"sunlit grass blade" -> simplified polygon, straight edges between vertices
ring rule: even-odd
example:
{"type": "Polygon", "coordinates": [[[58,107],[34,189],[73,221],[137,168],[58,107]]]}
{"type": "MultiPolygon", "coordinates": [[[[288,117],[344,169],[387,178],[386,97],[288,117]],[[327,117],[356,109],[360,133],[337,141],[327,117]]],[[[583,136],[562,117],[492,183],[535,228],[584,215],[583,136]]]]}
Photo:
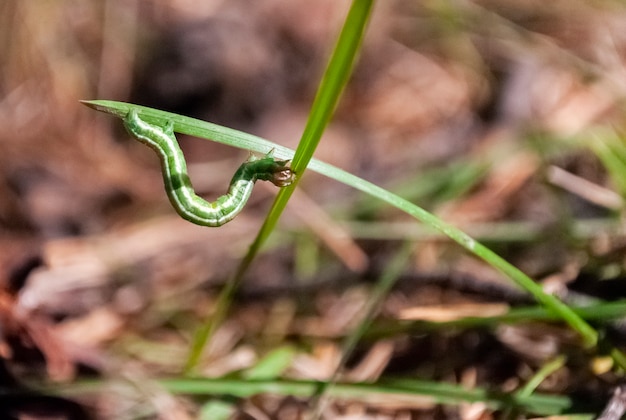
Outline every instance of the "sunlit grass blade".
{"type": "Polygon", "coordinates": [[[272,231],[299,181],[302,177],[309,164],[322,136],[323,132],[330,120],[352,71],[373,6],[373,0],[354,0],[348,14],[334,50],[322,79],[299,144],[292,161],[291,168],[297,175],[296,182],[289,187],[280,190],[259,232],[242,263],[236,277],[240,278],[272,231]]]}
{"type": "MultiPolygon", "coordinates": [[[[566,396],[541,394],[535,393],[527,396],[505,393],[478,387],[470,389],[455,384],[409,379],[390,379],[376,383],[338,383],[328,392],[334,398],[357,401],[404,401],[407,406],[425,406],[437,404],[457,405],[465,403],[479,402],[492,409],[500,409],[515,408],[526,413],[532,413],[536,415],[555,415],[574,410],[581,411],[587,409],[566,396]]],[[[279,380],[254,380],[234,378],[190,378],[186,379],[159,379],[158,384],[170,392],[177,394],[197,396],[227,395],[232,397],[245,398],[260,394],[275,394],[306,398],[314,393],[320,383],[315,381],[279,380]]],[[[106,389],[124,393],[125,387],[134,386],[123,382],[82,381],[66,386],[57,386],[48,392],[65,395],[78,395],[101,391],[106,389]]]]}
{"type": "Polygon", "coordinates": [[[565,365],[567,358],[561,355],[556,357],[543,365],[530,379],[522,389],[517,392],[518,397],[527,397],[531,395],[536,389],[548,376],[552,374],[565,365]]]}
{"type": "MultiPolygon", "coordinates": [[[[557,322],[562,319],[558,314],[548,310],[544,307],[533,306],[509,309],[505,314],[485,317],[466,317],[456,320],[439,322],[420,320],[408,320],[380,323],[369,328],[365,336],[369,340],[373,340],[391,337],[401,334],[420,334],[438,331],[461,331],[469,329],[487,329],[496,327],[500,325],[533,322],[557,322]]],[[[582,307],[571,307],[570,309],[580,317],[589,322],[605,322],[622,318],[626,312],[626,299],[613,302],[601,302],[582,307]]]]}
{"type": "Polygon", "coordinates": [[[230,146],[262,154],[266,154],[274,149],[273,156],[279,159],[293,159],[294,151],[256,136],[201,120],[177,114],[139,105],[116,101],[102,100],[83,100],[83,104],[98,111],[114,115],[119,118],[124,119],[131,108],[138,110],[140,117],[147,122],[161,126],[165,125],[168,121],[173,123],[173,127],[175,132],[201,138],[207,139],[230,146]]]}
{"type": "Polygon", "coordinates": [[[363,37],[373,4],[373,0],[354,0],[349,11],[315,98],[300,142],[291,163],[291,169],[297,175],[296,180],[292,185],[280,190],[262,226],[247,253],[241,261],[236,272],[223,289],[218,299],[216,311],[195,337],[190,356],[186,366],[187,372],[191,371],[197,363],[204,348],[227,312],[232,296],[252,262],[275,227],[295,188],[305,171],[321,138],[323,132],[330,120],[350,75],[363,37]]]}

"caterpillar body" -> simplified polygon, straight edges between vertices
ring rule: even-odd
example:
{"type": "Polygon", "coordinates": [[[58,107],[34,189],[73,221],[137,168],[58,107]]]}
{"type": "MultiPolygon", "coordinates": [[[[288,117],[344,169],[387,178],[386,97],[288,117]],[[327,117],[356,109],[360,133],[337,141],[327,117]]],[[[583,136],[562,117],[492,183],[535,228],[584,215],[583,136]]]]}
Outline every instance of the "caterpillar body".
{"type": "Polygon", "coordinates": [[[198,196],[194,190],[187,172],[186,161],[174,134],[172,121],[168,122],[164,128],[148,123],[139,117],[137,110],[131,109],[123,121],[128,132],[139,141],[154,150],[160,158],[165,190],[172,205],[179,215],[190,222],[200,225],[214,227],[220,226],[230,221],[242,210],[251,194],[254,184],[258,180],[269,181],[279,187],[289,186],[294,180],[295,175],[288,166],[289,161],[273,159],[271,151],[262,158],[252,156],[238,168],[231,180],[227,194],[220,197],[215,201],[209,202],[198,196]]]}

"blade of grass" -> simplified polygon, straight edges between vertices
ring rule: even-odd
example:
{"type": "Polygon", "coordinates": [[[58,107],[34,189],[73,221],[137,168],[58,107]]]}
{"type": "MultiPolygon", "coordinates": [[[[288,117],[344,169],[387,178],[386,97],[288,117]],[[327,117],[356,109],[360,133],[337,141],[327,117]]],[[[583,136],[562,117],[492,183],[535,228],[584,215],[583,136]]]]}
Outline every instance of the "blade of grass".
{"type": "MultiPolygon", "coordinates": [[[[547,363],[534,375],[530,379],[522,389],[518,390],[515,394],[519,397],[529,397],[542,382],[551,374],[562,367],[566,363],[566,358],[563,356],[558,356],[547,363]]],[[[505,419],[520,418],[519,407],[508,407],[501,413],[500,418],[505,419]]]]}
{"type": "Polygon", "coordinates": [[[189,372],[196,366],[207,343],[223,320],[227,312],[234,293],[258,252],[275,227],[289,199],[307,167],[320,140],[323,132],[329,122],[351,73],[367,24],[373,4],[373,0],[354,0],[351,6],[313,103],[308,120],[291,165],[292,170],[297,174],[296,181],[290,186],[280,190],[261,228],[238,267],[234,275],[223,289],[218,298],[216,310],[197,333],[186,366],[186,371],[189,372]]]}
{"type": "MultiPolygon", "coordinates": [[[[413,222],[346,221],[340,223],[353,239],[429,241],[445,239],[445,235],[425,225],[417,225],[413,222]]],[[[540,241],[550,236],[554,231],[544,224],[530,221],[497,221],[499,222],[476,223],[467,226],[466,232],[474,238],[484,242],[493,243],[501,242],[507,243],[540,241]]],[[[599,219],[573,219],[569,232],[570,237],[576,240],[589,240],[601,234],[623,235],[623,230],[620,221],[610,217],[599,219]]]]}
{"type": "Polygon", "coordinates": [[[152,124],[163,126],[170,121],[173,125],[174,131],[180,133],[200,138],[207,139],[223,144],[261,154],[266,154],[273,149],[275,158],[288,160],[293,158],[294,151],[285,147],[253,135],[208,122],[153,108],[123,102],[106,100],[84,100],[80,102],[95,110],[113,115],[123,120],[131,109],[136,109],[143,120],[152,124]]]}
{"type": "MultiPolygon", "coordinates": [[[[331,389],[331,395],[337,399],[389,401],[395,397],[400,401],[406,401],[408,407],[414,404],[443,404],[456,405],[464,403],[481,402],[493,409],[517,408],[525,412],[540,415],[554,415],[569,411],[584,409],[579,401],[574,401],[567,396],[538,394],[522,396],[494,391],[478,387],[470,389],[454,384],[410,379],[391,379],[374,383],[338,383],[331,389]]],[[[314,393],[319,385],[317,381],[277,380],[258,380],[223,378],[190,378],[186,379],[159,379],[158,384],[170,392],[177,394],[192,395],[224,395],[244,398],[259,394],[289,395],[297,397],[307,397],[314,393]]],[[[51,387],[41,391],[68,396],[82,395],[95,392],[101,392],[112,387],[123,393],[130,386],[127,382],[99,381],[82,381],[67,385],[51,387]]]]}
{"type": "Polygon", "coordinates": [[[256,238],[239,268],[236,278],[241,277],[269,235],[273,230],[290,197],[309,164],[321,138],[323,132],[330,120],[351,73],[373,6],[373,0],[354,0],[352,4],[315,98],[301,139],[292,161],[291,168],[298,176],[295,183],[288,187],[280,190],[256,238]]]}
{"type": "Polygon", "coordinates": [[[566,360],[566,356],[560,355],[551,360],[545,364],[530,379],[524,386],[524,387],[517,392],[517,396],[526,398],[533,394],[537,387],[550,375],[565,365],[566,360]]]}
{"type": "MultiPolygon", "coordinates": [[[[370,328],[364,337],[369,340],[375,340],[406,333],[413,334],[426,333],[436,331],[442,331],[465,330],[475,328],[492,328],[504,324],[514,324],[528,322],[555,322],[562,319],[559,315],[548,310],[544,307],[533,306],[529,307],[514,308],[501,315],[486,317],[467,317],[456,320],[440,322],[428,321],[408,321],[390,323],[381,323],[370,328]]],[[[576,314],[587,321],[602,322],[623,318],[626,313],[626,299],[613,302],[601,302],[582,307],[571,307],[576,314]]]]}

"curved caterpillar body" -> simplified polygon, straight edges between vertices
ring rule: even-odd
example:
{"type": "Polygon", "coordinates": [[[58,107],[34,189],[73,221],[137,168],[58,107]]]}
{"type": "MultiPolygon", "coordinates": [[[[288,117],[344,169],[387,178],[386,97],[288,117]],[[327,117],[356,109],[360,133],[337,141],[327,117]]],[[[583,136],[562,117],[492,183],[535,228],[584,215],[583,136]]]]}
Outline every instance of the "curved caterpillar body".
{"type": "Polygon", "coordinates": [[[175,209],[181,217],[195,224],[213,227],[220,226],[231,220],[241,211],[251,194],[254,184],[258,180],[269,181],[279,187],[289,186],[294,180],[296,176],[287,165],[289,161],[277,160],[271,157],[271,152],[262,158],[252,156],[237,169],[230,183],[228,193],[220,197],[215,202],[209,202],[196,195],[187,172],[187,168],[184,156],[174,135],[173,125],[171,121],[163,128],[150,124],[142,120],[135,109],[131,109],[124,120],[124,124],[129,133],[141,142],[153,149],[158,155],[160,159],[165,188],[170,201],[175,209]]]}

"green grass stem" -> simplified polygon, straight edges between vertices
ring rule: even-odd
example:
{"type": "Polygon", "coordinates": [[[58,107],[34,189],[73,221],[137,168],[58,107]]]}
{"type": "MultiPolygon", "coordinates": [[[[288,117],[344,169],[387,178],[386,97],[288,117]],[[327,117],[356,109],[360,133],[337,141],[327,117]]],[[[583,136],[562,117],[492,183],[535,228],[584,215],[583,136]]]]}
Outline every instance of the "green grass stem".
{"type": "MultiPolygon", "coordinates": [[[[329,392],[335,398],[346,400],[371,401],[385,402],[392,398],[398,401],[404,401],[409,406],[425,406],[437,404],[459,405],[465,403],[481,402],[491,409],[501,409],[514,408],[524,412],[539,415],[555,415],[570,411],[587,409],[566,396],[540,394],[536,393],[526,396],[502,393],[479,387],[469,389],[455,384],[409,379],[389,379],[375,383],[337,383],[329,392]]],[[[160,379],[156,383],[171,393],[194,396],[214,396],[218,395],[245,398],[260,394],[290,395],[296,397],[310,397],[320,385],[318,381],[276,380],[254,380],[234,378],[190,378],[186,379],[160,379]]],[[[80,381],[69,385],[55,387],[44,391],[67,396],[80,395],[106,391],[110,393],[119,392],[125,395],[132,394],[132,385],[127,382],[80,381]]]]}

